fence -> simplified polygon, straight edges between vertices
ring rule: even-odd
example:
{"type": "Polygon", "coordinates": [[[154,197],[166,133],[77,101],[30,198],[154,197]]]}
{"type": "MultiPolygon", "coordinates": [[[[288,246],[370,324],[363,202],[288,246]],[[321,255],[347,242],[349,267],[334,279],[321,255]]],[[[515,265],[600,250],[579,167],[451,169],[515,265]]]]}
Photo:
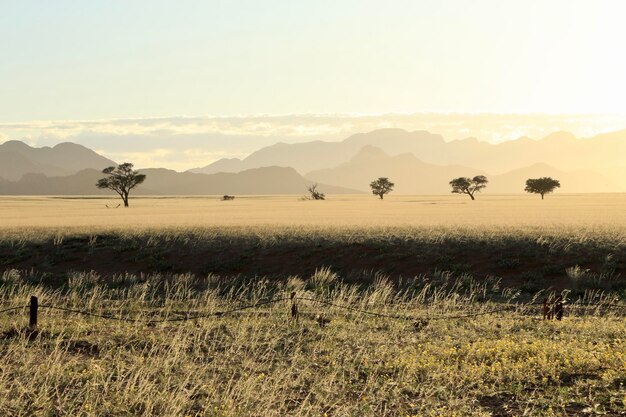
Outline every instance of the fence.
{"type": "MultiPolygon", "coordinates": [[[[228,310],[188,315],[183,317],[169,317],[154,319],[119,317],[109,314],[94,313],[89,311],[44,304],[40,304],[37,296],[31,296],[29,305],[11,307],[0,310],[0,314],[28,308],[29,312],[29,326],[32,330],[38,326],[40,309],[48,309],[109,320],[113,320],[125,322],[150,324],[196,320],[213,317],[218,317],[255,308],[274,304],[285,301],[290,301],[288,312],[292,319],[297,321],[300,316],[300,302],[306,302],[340,309],[374,317],[411,321],[421,323],[433,320],[449,320],[469,318],[486,315],[508,312],[527,313],[540,305],[544,320],[562,320],[566,312],[566,304],[561,296],[549,296],[540,302],[509,304],[496,308],[482,311],[468,312],[457,314],[428,315],[419,317],[406,315],[390,314],[368,310],[348,305],[343,305],[320,299],[299,296],[293,291],[289,297],[279,297],[233,308],[228,310]]],[[[597,312],[602,309],[609,309],[626,311],[626,304],[604,303],[575,303],[567,306],[571,310],[595,308],[597,312]]],[[[315,317],[319,324],[323,325],[329,321],[319,314],[315,317]]]]}

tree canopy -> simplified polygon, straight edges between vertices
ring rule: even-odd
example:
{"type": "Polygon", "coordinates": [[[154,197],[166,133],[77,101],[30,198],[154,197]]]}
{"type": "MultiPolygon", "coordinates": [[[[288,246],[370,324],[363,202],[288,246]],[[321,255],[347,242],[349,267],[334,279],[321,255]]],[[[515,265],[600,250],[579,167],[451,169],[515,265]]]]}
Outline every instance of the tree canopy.
{"type": "Polygon", "coordinates": [[[395,184],[389,181],[388,177],[379,177],[378,179],[371,182],[370,185],[373,194],[379,196],[382,200],[384,197],[384,195],[392,191],[395,184]]]}
{"type": "Polygon", "coordinates": [[[116,192],[122,198],[125,208],[129,206],[128,200],[130,191],[138,185],[144,182],[146,175],[140,174],[135,170],[133,170],[133,163],[124,163],[115,167],[113,166],[105,168],[102,173],[107,175],[107,177],[100,179],[96,184],[97,187],[101,189],[110,189],[116,192]]]}
{"type": "Polygon", "coordinates": [[[556,188],[560,188],[560,182],[550,177],[543,177],[535,179],[527,179],[525,189],[526,192],[531,193],[540,194],[543,201],[545,194],[553,192],[556,188]]]}
{"type": "Polygon", "coordinates": [[[449,183],[452,188],[452,193],[465,194],[469,195],[472,200],[475,200],[474,193],[479,192],[486,187],[488,181],[486,177],[482,175],[479,175],[472,178],[466,177],[462,177],[456,178],[449,182],[449,183]]]}

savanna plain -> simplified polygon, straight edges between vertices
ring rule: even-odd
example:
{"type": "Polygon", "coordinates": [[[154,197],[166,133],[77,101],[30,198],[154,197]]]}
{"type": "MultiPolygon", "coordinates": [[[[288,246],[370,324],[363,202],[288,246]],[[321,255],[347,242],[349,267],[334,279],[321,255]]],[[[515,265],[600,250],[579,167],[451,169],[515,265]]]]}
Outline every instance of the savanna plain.
{"type": "Polygon", "coordinates": [[[413,196],[329,195],[325,201],[307,201],[294,196],[245,196],[222,202],[219,197],[136,197],[125,210],[114,198],[1,197],[0,207],[0,415],[25,416],[545,416],[626,415],[626,279],[626,194],[547,195],[545,200],[529,195],[485,195],[472,202],[462,196],[413,196]],[[565,314],[561,320],[543,320],[543,299],[563,296],[565,314]],[[37,327],[29,325],[29,301],[34,294],[40,303],[37,327]]]}

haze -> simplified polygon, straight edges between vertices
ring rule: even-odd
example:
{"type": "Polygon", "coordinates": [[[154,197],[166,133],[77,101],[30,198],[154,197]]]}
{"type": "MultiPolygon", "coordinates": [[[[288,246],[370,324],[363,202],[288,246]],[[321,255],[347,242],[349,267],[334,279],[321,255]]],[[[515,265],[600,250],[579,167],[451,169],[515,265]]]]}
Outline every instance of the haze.
{"type": "Polygon", "coordinates": [[[584,138],[626,128],[625,85],[626,62],[621,52],[626,30],[621,21],[626,7],[619,1],[425,1],[384,2],[347,0],[342,2],[244,1],[110,1],[46,3],[31,1],[5,3],[0,14],[0,55],[0,142],[19,139],[33,146],[50,146],[66,141],[82,144],[115,161],[133,161],[138,168],[164,167],[181,171],[204,166],[223,158],[243,158],[260,149],[278,142],[340,141],[353,134],[384,128],[401,128],[408,131],[427,130],[449,141],[471,137],[495,143],[526,136],[537,140],[559,130],[584,138]]]}
{"type": "Polygon", "coordinates": [[[244,114],[437,112],[554,113],[617,113],[624,111],[626,61],[621,53],[626,33],[623,18],[626,8],[623,2],[570,0],[534,1],[373,1],[183,1],[58,1],[53,3],[33,1],[5,2],[0,13],[0,57],[0,121],[91,119],[188,115],[227,115],[244,114]]]}

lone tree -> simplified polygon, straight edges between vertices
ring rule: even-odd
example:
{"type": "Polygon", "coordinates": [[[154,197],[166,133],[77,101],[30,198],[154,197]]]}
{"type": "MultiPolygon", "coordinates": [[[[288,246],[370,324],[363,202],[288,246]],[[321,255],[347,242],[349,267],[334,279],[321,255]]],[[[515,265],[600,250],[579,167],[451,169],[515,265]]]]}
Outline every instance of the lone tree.
{"type": "Polygon", "coordinates": [[[525,191],[529,193],[541,194],[542,201],[544,199],[544,195],[553,192],[556,188],[560,188],[560,181],[556,180],[549,177],[543,177],[536,179],[528,179],[526,182],[525,191]]]}
{"type": "Polygon", "coordinates": [[[376,180],[371,182],[370,186],[374,195],[378,195],[383,200],[384,195],[392,191],[395,184],[389,181],[388,177],[381,177],[376,180]]]}
{"type": "Polygon", "coordinates": [[[307,186],[307,189],[311,196],[310,198],[314,200],[325,200],[325,194],[317,190],[317,183],[307,186]]]}
{"type": "Polygon", "coordinates": [[[449,182],[449,183],[452,188],[452,193],[465,194],[469,195],[472,200],[475,200],[474,194],[485,188],[488,181],[486,177],[481,175],[472,178],[464,177],[456,178],[449,182]]]}
{"type": "Polygon", "coordinates": [[[101,189],[110,189],[119,194],[123,201],[125,208],[129,206],[128,201],[130,190],[134,188],[145,181],[146,175],[140,174],[135,170],[133,170],[133,163],[123,163],[116,167],[112,166],[104,169],[102,173],[107,175],[107,177],[100,179],[96,184],[97,187],[101,189]]]}

